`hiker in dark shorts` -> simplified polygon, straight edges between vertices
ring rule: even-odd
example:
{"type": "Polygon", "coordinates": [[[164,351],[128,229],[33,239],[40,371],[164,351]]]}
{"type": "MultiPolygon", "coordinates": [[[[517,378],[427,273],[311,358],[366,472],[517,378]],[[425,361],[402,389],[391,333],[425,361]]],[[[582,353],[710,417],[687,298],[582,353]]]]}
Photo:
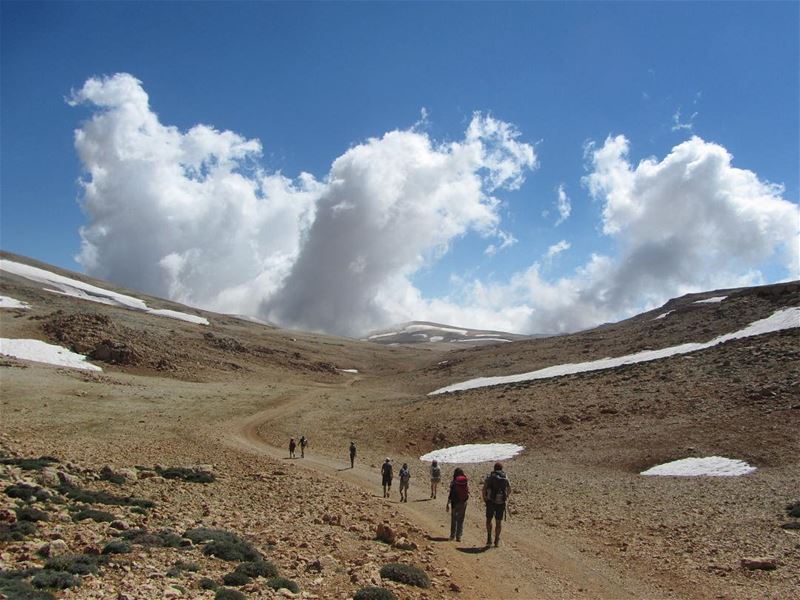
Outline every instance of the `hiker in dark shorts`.
{"type": "Polygon", "coordinates": [[[487,476],[484,482],[482,495],[486,506],[486,526],[487,534],[486,547],[490,547],[492,540],[492,519],[494,518],[496,523],[494,539],[494,546],[498,547],[502,525],[502,521],[505,517],[506,505],[511,492],[511,488],[510,483],[504,471],[501,463],[497,462],[494,466],[494,470],[487,476]]]}
{"type": "Polygon", "coordinates": [[[350,459],[351,469],[354,468],[354,461],[356,456],[356,452],[357,452],[355,443],[352,440],[349,447],[349,455],[350,459]]]}
{"type": "Polygon", "coordinates": [[[461,541],[466,510],[469,495],[468,484],[468,479],[461,468],[456,468],[450,485],[446,509],[447,512],[452,505],[450,533],[450,540],[461,541]]]}
{"type": "Polygon", "coordinates": [[[295,458],[295,455],[296,443],[294,439],[295,438],[291,438],[289,444],[289,457],[291,458],[295,458]]]}
{"type": "Polygon", "coordinates": [[[393,468],[390,459],[387,457],[384,462],[381,469],[382,478],[383,494],[383,498],[388,498],[390,493],[393,476],[393,468]]]}
{"type": "Polygon", "coordinates": [[[407,502],[408,491],[410,484],[410,471],[407,463],[403,463],[403,465],[398,474],[399,476],[399,482],[400,502],[407,502]]]}
{"type": "Polygon", "coordinates": [[[308,444],[308,440],[304,437],[306,436],[301,436],[299,442],[301,453],[301,458],[304,458],[305,453],[305,449],[308,444]]]}
{"type": "Polygon", "coordinates": [[[436,499],[438,486],[441,480],[441,469],[439,466],[437,461],[433,459],[431,466],[431,499],[436,499]]]}

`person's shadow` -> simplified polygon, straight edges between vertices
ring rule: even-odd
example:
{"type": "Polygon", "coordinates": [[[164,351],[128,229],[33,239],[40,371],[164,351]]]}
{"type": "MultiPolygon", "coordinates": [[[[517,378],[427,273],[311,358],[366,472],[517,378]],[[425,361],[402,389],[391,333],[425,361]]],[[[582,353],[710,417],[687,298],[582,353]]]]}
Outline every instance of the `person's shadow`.
{"type": "Polygon", "coordinates": [[[450,537],[426,535],[426,539],[429,541],[434,542],[445,542],[450,541],[450,537]]]}
{"type": "Polygon", "coordinates": [[[471,547],[457,547],[456,550],[463,553],[470,554],[480,554],[486,552],[490,548],[487,546],[473,546],[471,547]]]}

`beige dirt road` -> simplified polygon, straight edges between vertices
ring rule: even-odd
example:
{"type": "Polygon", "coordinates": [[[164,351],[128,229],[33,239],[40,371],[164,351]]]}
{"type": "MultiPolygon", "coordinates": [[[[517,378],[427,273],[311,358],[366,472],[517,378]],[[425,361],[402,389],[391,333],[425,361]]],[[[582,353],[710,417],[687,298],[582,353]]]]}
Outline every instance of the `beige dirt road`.
{"type": "MultiPolygon", "coordinates": [[[[467,511],[465,543],[457,544],[447,541],[449,517],[445,512],[443,500],[433,501],[426,497],[413,498],[408,504],[385,499],[375,493],[375,502],[389,502],[401,514],[429,532],[429,539],[439,542],[440,553],[455,579],[463,583],[468,597],[541,599],[586,598],[626,599],[663,597],[645,583],[612,571],[609,566],[583,553],[556,532],[545,532],[513,518],[506,523],[500,548],[485,549],[482,545],[485,532],[481,504],[474,499],[467,511]]],[[[260,432],[296,409],[297,395],[286,394],[275,398],[271,407],[255,414],[230,421],[226,426],[228,444],[240,450],[265,455],[277,460],[286,459],[286,450],[268,444],[260,432]]],[[[377,491],[374,470],[358,462],[352,470],[340,457],[335,458],[313,452],[294,463],[320,475],[349,482],[371,492],[377,491]]]]}

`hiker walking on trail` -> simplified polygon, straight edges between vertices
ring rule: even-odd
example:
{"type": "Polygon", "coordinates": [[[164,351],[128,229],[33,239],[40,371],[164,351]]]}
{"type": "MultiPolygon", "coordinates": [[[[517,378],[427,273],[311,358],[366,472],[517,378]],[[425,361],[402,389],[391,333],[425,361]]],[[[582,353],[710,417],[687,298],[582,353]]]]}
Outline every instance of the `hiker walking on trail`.
{"type": "Polygon", "coordinates": [[[466,510],[469,495],[468,484],[468,479],[464,472],[461,468],[456,468],[450,485],[446,508],[447,512],[452,505],[450,532],[450,540],[461,541],[466,510]]]}
{"type": "Polygon", "coordinates": [[[487,532],[486,547],[490,547],[492,540],[492,519],[495,519],[494,547],[498,547],[502,526],[502,522],[505,516],[507,502],[511,492],[511,488],[510,483],[503,469],[503,465],[498,461],[494,466],[494,470],[486,477],[483,487],[483,498],[486,505],[486,526],[487,532]]]}
{"type": "Polygon", "coordinates": [[[350,442],[349,451],[349,455],[350,459],[351,469],[354,468],[354,461],[356,456],[356,452],[357,452],[355,443],[352,441],[350,442]]]}
{"type": "Polygon", "coordinates": [[[304,437],[306,436],[301,436],[299,442],[301,453],[301,458],[304,458],[305,453],[305,449],[308,444],[308,440],[304,437]]]}
{"type": "Polygon", "coordinates": [[[400,502],[408,502],[407,498],[410,481],[410,471],[407,463],[403,463],[403,465],[398,474],[399,476],[399,480],[400,502]]]}
{"type": "Polygon", "coordinates": [[[393,468],[390,459],[387,457],[384,462],[381,469],[382,478],[383,494],[383,498],[388,498],[390,493],[393,476],[393,468]]]}
{"type": "Polygon", "coordinates": [[[436,460],[433,460],[431,466],[430,472],[431,476],[431,499],[436,499],[438,486],[441,480],[441,468],[436,460]]]}
{"type": "Polygon", "coordinates": [[[289,444],[289,457],[291,458],[295,458],[295,455],[296,443],[294,438],[291,438],[289,444]]]}

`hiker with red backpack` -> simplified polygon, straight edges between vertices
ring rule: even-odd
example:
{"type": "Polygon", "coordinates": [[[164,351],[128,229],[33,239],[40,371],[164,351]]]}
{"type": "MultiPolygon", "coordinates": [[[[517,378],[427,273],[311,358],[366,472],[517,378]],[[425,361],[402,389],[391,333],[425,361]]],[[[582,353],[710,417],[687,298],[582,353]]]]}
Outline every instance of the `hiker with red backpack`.
{"type": "Polygon", "coordinates": [[[452,504],[451,518],[450,540],[461,541],[466,510],[469,495],[468,484],[468,479],[461,468],[456,468],[450,485],[448,498],[445,511],[449,511],[452,504]]]}
{"type": "Polygon", "coordinates": [[[494,539],[494,546],[498,547],[502,525],[502,521],[505,516],[507,501],[511,492],[511,488],[509,480],[503,470],[503,465],[498,461],[494,466],[494,470],[487,476],[484,482],[482,495],[486,506],[486,524],[487,534],[486,547],[490,547],[492,540],[492,519],[495,519],[496,523],[494,539]]]}

